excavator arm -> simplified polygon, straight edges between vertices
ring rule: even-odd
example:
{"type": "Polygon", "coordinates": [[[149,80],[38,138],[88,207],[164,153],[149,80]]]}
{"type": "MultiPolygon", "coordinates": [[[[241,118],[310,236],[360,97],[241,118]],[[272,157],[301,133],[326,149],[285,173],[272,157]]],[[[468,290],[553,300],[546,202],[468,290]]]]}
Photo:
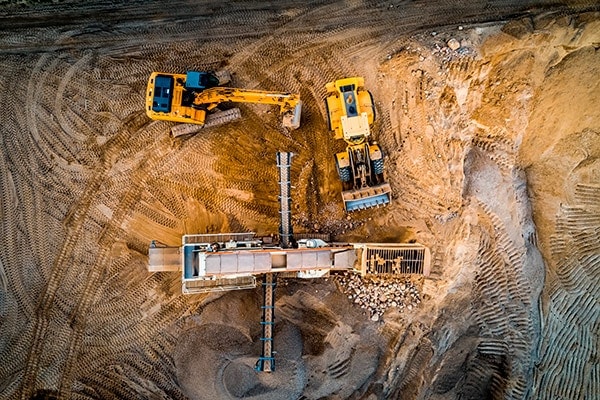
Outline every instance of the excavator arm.
{"type": "Polygon", "coordinates": [[[300,123],[301,103],[299,95],[295,94],[256,90],[222,87],[215,87],[195,93],[195,97],[192,107],[199,108],[205,108],[210,111],[221,103],[225,102],[248,103],[276,105],[280,107],[280,111],[283,117],[283,126],[293,129],[297,129],[300,123]]]}

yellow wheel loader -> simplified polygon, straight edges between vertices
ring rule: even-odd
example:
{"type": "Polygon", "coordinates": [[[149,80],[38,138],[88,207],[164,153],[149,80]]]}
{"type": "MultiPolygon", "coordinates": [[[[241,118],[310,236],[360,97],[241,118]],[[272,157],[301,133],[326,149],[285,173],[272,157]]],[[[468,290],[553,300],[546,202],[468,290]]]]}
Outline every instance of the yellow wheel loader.
{"type": "Polygon", "coordinates": [[[342,196],[346,211],[353,211],[388,204],[391,200],[391,187],[384,179],[384,155],[378,144],[369,140],[371,126],[375,120],[376,114],[371,93],[364,86],[364,77],[352,77],[339,80],[326,84],[327,96],[325,101],[328,117],[329,129],[333,131],[335,139],[343,139],[347,144],[346,151],[335,154],[336,167],[343,186],[342,196]]]}
{"type": "MultiPolygon", "coordinates": [[[[298,94],[242,89],[220,86],[225,82],[212,72],[189,71],[185,74],[174,74],[158,72],[153,72],[149,78],[146,96],[146,113],[152,119],[198,125],[197,130],[203,126],[220,124],[240,117],[239,110],[235,109],[226,111],[216,112],[218,105],[225,102],[254,103],[278,105],[283,116],[283,126],[292,129],[297,129],[300,125],[301,102],[298,94]]],[[[172,132],[174,136],[193,132],[188,125],[172,132]]]]}

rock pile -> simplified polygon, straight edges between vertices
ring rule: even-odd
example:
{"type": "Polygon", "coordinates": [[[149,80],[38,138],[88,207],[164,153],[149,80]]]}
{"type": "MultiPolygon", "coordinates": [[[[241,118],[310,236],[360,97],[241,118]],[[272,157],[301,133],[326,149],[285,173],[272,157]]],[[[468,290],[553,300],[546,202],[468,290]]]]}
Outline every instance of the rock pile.
{"type": "Polygon", "coordinates": [[[405,309],[410,310],[416,307],[421,301],[419,292],[412,282],[405,277],[383,276],[371,276],[363,278],[357,274],[345,272],[343,274],[335,275],[335,279],[341,286],[343,291],[355,304],[369,311],[372,321],[379,321],[384,312],[389,308],[396,308],[402,311],[405,309]]]}

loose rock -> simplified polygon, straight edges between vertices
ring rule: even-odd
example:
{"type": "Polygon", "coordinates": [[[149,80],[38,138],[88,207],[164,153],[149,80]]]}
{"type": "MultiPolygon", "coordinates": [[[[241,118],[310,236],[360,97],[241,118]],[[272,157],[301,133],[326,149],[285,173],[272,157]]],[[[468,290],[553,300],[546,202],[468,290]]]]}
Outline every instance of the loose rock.
{"type": "Polygon", "coordinates": [[[410,280],[405,277],[397,276],[378,275],[361,278],[360,275],[344,272],[343,274],[335,275],[335,278],[342,288],[343,291],[353,303],[357,305],[362,309],[368,310],[372,321],[380,321],[382,316],[388,309],[393,308],[400,310],[406,309],[411,310],[416,307],[420,302],[420,295],[418,290],[410,280]]]}
{"type": "Polygon", "coordinates": [[[457,40],[453,38],[447,42],[448,47],[452,50],[457,50],[459,47],[460,49],[460,42],[457,40]]]}

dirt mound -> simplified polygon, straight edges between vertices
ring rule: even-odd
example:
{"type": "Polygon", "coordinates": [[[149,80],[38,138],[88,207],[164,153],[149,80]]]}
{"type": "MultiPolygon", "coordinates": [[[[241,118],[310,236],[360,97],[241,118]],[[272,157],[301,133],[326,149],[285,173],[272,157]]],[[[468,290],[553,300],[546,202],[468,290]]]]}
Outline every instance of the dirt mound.
{"type": "Polygon", "coordinates": [[[368,323],[368,317],[353,307],[346,297],[339,292],[332,281],[310,282],[282,280],[277,292],[275,343],[276,358],[275,371],[271,373],[257,372],[254,368],[261,350],[259,326],[259,321],[255,320],[259,307],[256,303],[260,293],[247,291],[228,294],[206,305],[198,315],[189,319],[188,327],[180,337],[174,356],[177,378],[186,394],[192,398],[207,399],[220,398],[289,399],[302,395],[306,398],[320,398],[334,395],[344,399],[362,389],[376,370],[383,340],[373,327],[368,323]],[[250,337],[242,332],[252,332],[250,337]]]}

